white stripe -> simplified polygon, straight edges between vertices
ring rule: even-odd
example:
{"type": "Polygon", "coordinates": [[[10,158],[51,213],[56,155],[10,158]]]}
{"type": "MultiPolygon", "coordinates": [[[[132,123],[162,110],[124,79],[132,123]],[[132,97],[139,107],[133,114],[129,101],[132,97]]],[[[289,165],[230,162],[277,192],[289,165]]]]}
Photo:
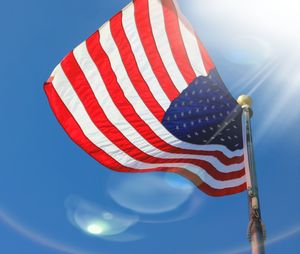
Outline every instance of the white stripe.
{"type": "Polygon", "coordinates": [[[176,7],[180,29],[184,43],[188,56],[189,59],[193,69],[197,76],[207,76],[207,73],[204,65],[202,56],[199,47],[197,39],[195,33],[190,31],[183,22],[182,19],[185,19],[187,23],[188,22],[186,18],[182,15],[178,5],[175,0],[174,3],[176,7]]]}
{"type": "Polygon", "coordinates": [[[74,49],[74,56],[89,83],[98,102],[107,117],[114,126],[135,146],[147,154],[154,157],[164,159],[189,159],[202,160],[206,161],[210,163],[218,170],[222,172],[229,172],[241,170],[244,166],[243,163],[239,164],[231,165],[227,166],[223,164],[214,156],[204,156],[184,154],[174,154],[162,151],[156,148],[151,144],[147,141],[144,138],[123,116],[111,98],[102,78],[95,63],[93,61],[87,49],[85,42],[74,49]]]}
{"type": "Polygon", "coordinates": [[[133,107],[137,113],[158,136],[166,142],[176,147],[184,149],[188,149],[210,151],[220,151],[230,158],[236,156],[240,156],[243,154],[243,150],[231,151],[224,146],[220,145],[196,145],[184,142],[178,139],[165,129],[165,127],[157,120],[146,106],[138,94],[131,82],[126,71],[121,58],[117,47],[111,34],[110,27],[109,23],[107,23],[99,30],[100,34],[100,43],[103,49],[108,56],[113,70],[116,75],[119,84],[123,91],[125,96],[133,107]]]}
{"type": "Polygon", "coordinates": [[[185,26],[179,18],[179,20],[180,28],[185,47],[188,55],[188,57],[193,68],[193,69],[197,76],[207,76],[207,72],[206,72],[201,54],[199,48],[197,40],[195,37],[195,35],[190,32],[185,26]]]}
{"type": "Polygon", "coordinates": [[[96,146],[101,149],[111,157],[124,166],[133,168],[141,171],[158,167],[171,168],[169,167],[184,168],[197,175],[206,183],[213,188],[218,189],[228,188],[238,186],[245,182],[245,176],[238,179],[223,181],[217,181],[205,172],[202,168],[186,163],[174,163],[166,164],[156,163],[158,164],[151,163],[151,164],[138,161],[122,151],[109,140],[106,137],[93,123],[90,118],[81,102],[62,69],[60,65],[57,69],[52,83],[54,88],[72,115],[79,125],[86,137],[96,146]]]}
{"type": "Polygon", "coordinates": [[[172,52],[167,35],[165,27],[165,23],[162,4],[160,0],[151,0],[148,5],[151,25],[153,33],[157,48],[161,57],[165,67],[171,79],[178,90],[181,93],[188,85],[185,80],[177,65],[172,52]]]}
{"type": "Polygon", "coordinates": [[[169,99],[162,88],[153,71],[146,54],[139,36],[135,21],[134,12],[134,5],[130,5],[123,11],[122,20],[124,30],[127,38],[130,44],[137,63],[139,69],[144,79],[148,85],[151,92],[155,98],[157,102],[158,102],[166,112],[171,103],[169,99]]]}

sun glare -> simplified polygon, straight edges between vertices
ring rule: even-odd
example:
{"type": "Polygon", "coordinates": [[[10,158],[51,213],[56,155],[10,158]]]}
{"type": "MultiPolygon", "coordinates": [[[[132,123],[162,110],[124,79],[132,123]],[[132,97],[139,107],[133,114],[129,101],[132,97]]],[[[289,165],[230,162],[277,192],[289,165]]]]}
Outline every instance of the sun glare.
{"type": "MultiPolygon", "coordinates": [[[[232,67],[237,69],[242,66],[247,71],[237,74],[235,84],[228,84],[233,93],[247,93],[256,99],[255,104],[264,110],[264,116],[257,139],[261,138],[272,130],[281,132],[284,126],[291,126],[300,117],[300,108],[294,104],[300,96],[300,35],[299,31],[300,23],[300,2],[296,0],[254,0],[250,1],[232,0],[204,0],[193,0],[188,5],[182,0],[178,0],[182,6],[189,6],[193,8],[188,10],[187,15],[194,18],[192,22],[198,33],[204,37],[208,49],[216,49],[216,56],[220,52],[225,59],[230,62],[232,67]],[[285,115],[285,121],[278,125],[278,115],[285,115]]],[[[225,63],[222,58],[219,63],[225,63]]]]}
{"type": "MultiPolygon", "coordinates": [[[[190,12],[194,14],[193,16],[200,19],[205,18],[211,25],[215,25],[216,23],[224,25],[226,28],[223,33],[234,32],[241,29],[248,33],[259,32],[264,36],[272,36],[280,42],[284,41],[289,44],[299,48],[300,46],[297,42],[300,38],[299,30],[300,18],[299,12],[300,8],[300,2],[296,0],[254,0],[250,1],[232,0],[212,0],[208,1],[200,0],[192,0],[192,3],[187,5],[191,7],[190,12]]],[[[182,6],[186,5],[184,1],[180,0],[182,6]]],[[[223,32],[221,30],[217,32],[223,32]]]]}

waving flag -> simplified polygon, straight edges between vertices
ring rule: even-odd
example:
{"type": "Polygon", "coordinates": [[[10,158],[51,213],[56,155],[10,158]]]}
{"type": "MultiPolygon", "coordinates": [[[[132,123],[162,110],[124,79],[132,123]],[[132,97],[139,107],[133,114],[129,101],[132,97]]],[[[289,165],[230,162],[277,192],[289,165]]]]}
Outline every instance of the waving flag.
{"type": "Polygon", "coordinates": [[[135,0],[107,22],[103,26],[66,56],[55,69],[46,83],[45,88],[51,107],[60,123],[71,138],[90,155],[106,167],[121,172],[149,172],[158,171],[175,172],[189,179],[203,191],[209,195],[220,196],[242,192],[246,187],[241,120],[242,111],[230,94],[218,74],[212,61],[187,20],[182,16],[176,2],[171,0],[135,0]]]}

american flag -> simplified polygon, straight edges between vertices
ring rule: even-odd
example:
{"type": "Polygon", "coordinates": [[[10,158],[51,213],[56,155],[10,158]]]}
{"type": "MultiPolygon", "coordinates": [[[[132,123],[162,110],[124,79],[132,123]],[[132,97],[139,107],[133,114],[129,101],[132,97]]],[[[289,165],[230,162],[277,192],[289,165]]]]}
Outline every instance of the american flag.
{"type": "Polygon", "coordinates": [[[241,115],[242,111],[221,80],[212,61],[189,23],[181,13],[175,0],[135,0],[118,13],[87,39],[68,54],[56,67],[44,87],[51,107],[60,123],[72,140],[105,167],[121,172],[149,172],[160,171],[177,173],[191,180],[199,189],[212,196],[222,196],[237,193],[246,189],[246,184],[241,115]]]}

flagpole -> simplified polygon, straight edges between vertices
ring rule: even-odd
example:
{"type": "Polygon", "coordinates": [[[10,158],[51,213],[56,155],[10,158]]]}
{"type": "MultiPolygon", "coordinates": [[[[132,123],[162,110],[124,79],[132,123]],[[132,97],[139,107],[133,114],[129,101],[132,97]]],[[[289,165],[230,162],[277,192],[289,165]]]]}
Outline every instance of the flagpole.
{"type": "Polygon", "coordinates": [[[253,114],[252,107],[252,100],[250,96],[242,95],[237,100],[238,104],[242,107],[243,111],[243,127],[244,145],[245,155],[247,182],[248,192],[249,214],[249,218],[250,220],[248,230],[249,239],[251,246],[252,250],[252,254],[265,254],[265,249],[264,245],[265,239],[265,229],[262,221],[261,214],[259,196],[254,155],[252,137],[251,122],[251,118],[253,114]]]}

